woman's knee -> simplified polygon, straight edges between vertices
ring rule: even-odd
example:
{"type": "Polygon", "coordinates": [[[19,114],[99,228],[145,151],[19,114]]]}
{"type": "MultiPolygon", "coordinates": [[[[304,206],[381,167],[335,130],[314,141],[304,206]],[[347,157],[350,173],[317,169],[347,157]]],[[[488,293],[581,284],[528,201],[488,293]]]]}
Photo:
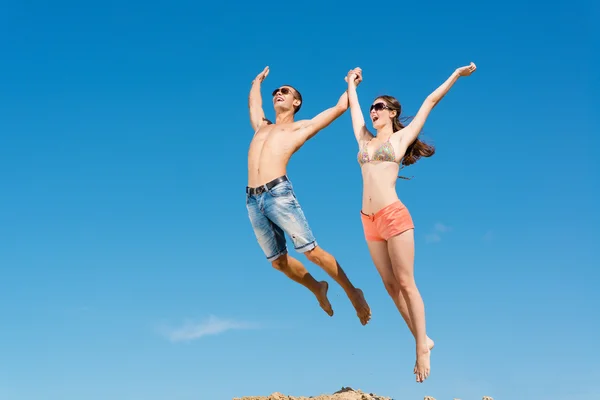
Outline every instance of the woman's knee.
{"type": "Polygon", "coordinates": [[[416,290],[417,289],[416,284],[414,277],[410,274],[398,274],[397,281],[399,290],[403,292],[404,293],[409,293],[416,290]]]}
{"type": "Polygon", "coordinates": [[[397,296],[400,292],[400,285],[398,281],[393,277],[383,281],[386,290],[391,297],[393,297],[397,296]]]}

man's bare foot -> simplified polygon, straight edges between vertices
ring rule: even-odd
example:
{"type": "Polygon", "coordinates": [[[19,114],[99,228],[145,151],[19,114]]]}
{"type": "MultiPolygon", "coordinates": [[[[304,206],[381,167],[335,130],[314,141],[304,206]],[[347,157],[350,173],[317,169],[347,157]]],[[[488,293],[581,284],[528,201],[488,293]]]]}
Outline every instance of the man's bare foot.
{"type": "Polygon", "coordinates": [[[355,289],[353,294],[349,297],[356,311],[362,325],[366,325],[371,317],[371,311],[369,306],[364,297],[364,295],[361,289],[355,289]]]}
{"type": "MultiPolygon", "coordinates": [[[[433,340],[427,336],[427,345],[429,350],[431,351],[434,347],[435,344],[433,340]]],[[[417,372],[417,362],[415,362],[415,367],[414,365],[413,373],[416,374],[417,372]]]]}
{"type": "Polygon", "coordinates": [[[333,316],[333,312],[332,307],[327,297],[328,289],[328,284],[325,280],[318,283],[320,286],[318,290],[315,294],[320,306],[329,316],[333,316]]]}
{"type": "Polygon", "coordinates": [[[430,360],[431,350],[427,348],[427,351],[417,352],[416,369],[415,373],[417,382],[422,383],[426,379],[427,379],[430,373],[430,360]]]}

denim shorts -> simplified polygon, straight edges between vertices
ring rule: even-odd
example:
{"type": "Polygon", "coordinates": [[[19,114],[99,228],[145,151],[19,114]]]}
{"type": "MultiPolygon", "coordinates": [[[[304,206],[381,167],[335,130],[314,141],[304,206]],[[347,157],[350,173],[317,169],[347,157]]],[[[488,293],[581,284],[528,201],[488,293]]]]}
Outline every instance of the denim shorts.
{"type": "Polygon", "coordinates": [[[273,261],[282,255],[287,254],[286,240],[284,234],[291,238],[297,252],[302,253],[314,249],[317,244],[303,212],[294,192],[292,184],[288,179],[259,194],[252,194],[246,193],[246,204],[248,215],[258,242],[268,261],[273,261]]]}

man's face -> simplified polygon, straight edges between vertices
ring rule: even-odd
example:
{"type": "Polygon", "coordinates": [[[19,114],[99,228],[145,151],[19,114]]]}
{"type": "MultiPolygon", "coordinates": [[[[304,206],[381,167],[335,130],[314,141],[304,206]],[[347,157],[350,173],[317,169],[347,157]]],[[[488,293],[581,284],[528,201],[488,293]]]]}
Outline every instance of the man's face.
{"type": "Polygon", "coordinates": [[[296,98],[294,89],[287,86],[282,86],[282,87],[275,89],[272,94],[273,96],[273,104],[276,111],[283,111],[293,109],[299,105],[301,101],[296,98]]]}

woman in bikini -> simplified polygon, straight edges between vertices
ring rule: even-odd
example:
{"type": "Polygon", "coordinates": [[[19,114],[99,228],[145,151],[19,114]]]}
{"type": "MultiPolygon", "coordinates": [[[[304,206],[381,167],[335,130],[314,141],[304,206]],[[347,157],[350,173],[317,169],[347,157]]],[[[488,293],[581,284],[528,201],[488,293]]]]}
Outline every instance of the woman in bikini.
{"type": "Polygon", "coordinates": [[[416,361],[413,372],[417,382],[423,382],[430,374],[430,353],[435,343],[426,334],[424,304],[414,279],[414,226],[410,213],[399,199],[395,190],[395,185],[400,167],[411,165],[422,157],[431,157],[435,151],[433,147],[419,140],[418,136],[430,112],[454,84],[459,77],[469,76],[477,67],[472,64],[456,69],[446,81],[428,96],[411,122],[406,127],[400,122],[401,106],[397,99],[387,95],[377,97],[370,107],[370,116],[376,136],[367,130],[355,87],[363,79],[360,67],[350,71],[347,76],[349,103],[354,133],[359,146],[358,161],[361,167],[363,182],[363,194],[361,215],[365,236],[372,259],[381,277],[387,291],[393,300],[416,341],[416,361]]]}

